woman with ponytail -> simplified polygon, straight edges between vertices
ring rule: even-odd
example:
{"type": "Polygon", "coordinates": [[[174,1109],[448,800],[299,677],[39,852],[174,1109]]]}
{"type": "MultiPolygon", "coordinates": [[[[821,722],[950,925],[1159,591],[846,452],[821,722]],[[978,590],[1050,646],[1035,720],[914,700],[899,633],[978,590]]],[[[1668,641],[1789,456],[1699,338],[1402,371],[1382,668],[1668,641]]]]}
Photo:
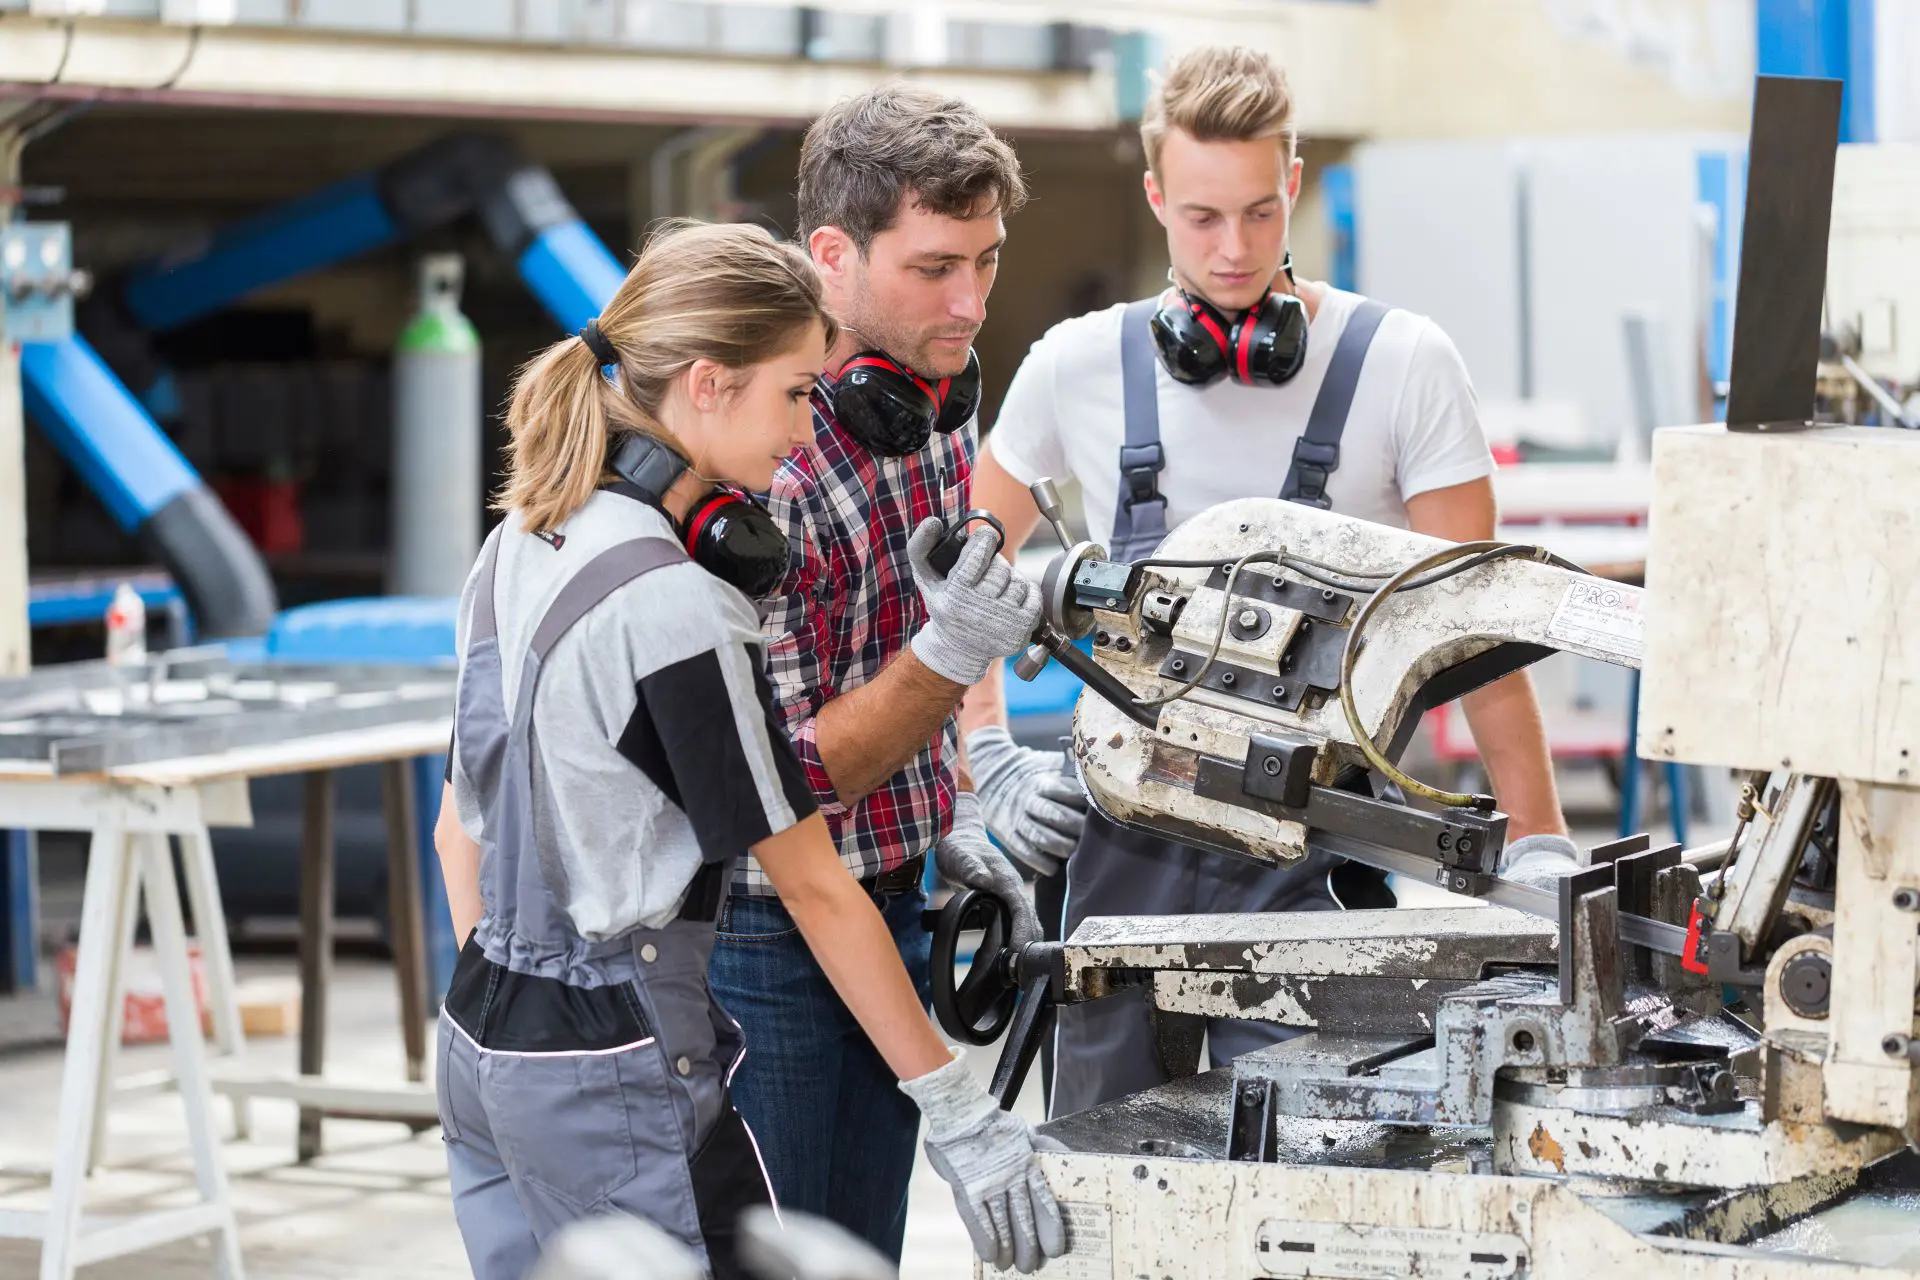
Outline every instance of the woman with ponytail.
{"type": "Polygon", "coordinates": [[[808,257],[753,227],[680,224],[656,234],[597,321],[536,357],[518,376],[508,414],[510,461],[499,526],[487,540],[461,599],[459,692],[450,773],[435,837],[463,950],[440,1017],[438,1095],[458,1223],[477,1278],[520,1280],[552,1233],[576,1218],[615,1211],[649,1219],[702,1256],[715,1276],[739,1275],[733,1232],[741,1209],[770,1199],[751,1135],[731,1103],[727,1084],[743,1050],[737,1025],[711,998],[705,972],[732,864],[753,853],[850,1009],[932,1122],[928,1148],[988,1261],[1029,1270],[1064,1247],[1058,1212],[1035,1163],[1029,1125],[997,1109],[931,1028],[875,905],[843,866],[769,700],[753,596],[769,589],[786,565],[786,540],[748,494],[766,489],[780,460],[813,437],[808,398],[835,332],[808,257]]]}

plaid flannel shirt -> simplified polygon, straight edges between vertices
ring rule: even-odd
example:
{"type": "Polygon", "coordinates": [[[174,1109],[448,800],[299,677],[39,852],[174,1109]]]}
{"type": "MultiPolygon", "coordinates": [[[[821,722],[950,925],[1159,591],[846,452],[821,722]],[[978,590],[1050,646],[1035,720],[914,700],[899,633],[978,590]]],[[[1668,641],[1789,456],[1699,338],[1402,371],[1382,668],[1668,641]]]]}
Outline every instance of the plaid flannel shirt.
{"type": "MultiPolygon", "coordinates": [[[[972,423],[905,458],[880,457],[854,442],[832,417],[824,379],[813,395],[815,443],[782,463],[767,497],[768,510],[787,531],[791,552],[787,577],[763,606],[767,669],[777,706],[846,866],[860,880],[897,867],[916,854],[928,853],[951,822],[958,725],[953,717],[904,768],[851,808],[841,804],[816,747],[817,714],[825,703],[869,682],[903,650],[926,618],[905,547],[912,530],[929,515],[958,519],[967,510],[978,429],[972,423]]],[[[771,896],[775,890],[750,855],[735,872],[734,891],[771,896]]]]}

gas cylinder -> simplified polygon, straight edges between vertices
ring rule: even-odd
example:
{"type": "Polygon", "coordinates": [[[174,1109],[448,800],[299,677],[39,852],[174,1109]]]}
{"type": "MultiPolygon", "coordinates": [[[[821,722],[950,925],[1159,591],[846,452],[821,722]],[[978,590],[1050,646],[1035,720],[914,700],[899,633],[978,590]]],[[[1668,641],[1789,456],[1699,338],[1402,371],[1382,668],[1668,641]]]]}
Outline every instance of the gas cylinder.
{"type": "Polygon", "coordinates": [[[464,260],[450,254],[424,256],[419,269],[420,308],[404,329],[394,351],[392,374],[393,396],[391,498],[391,556],[387,589],[397,595],[457,596],[478,553],[483,512],[481,349],[476,330],[459,309],[464,260]]]}

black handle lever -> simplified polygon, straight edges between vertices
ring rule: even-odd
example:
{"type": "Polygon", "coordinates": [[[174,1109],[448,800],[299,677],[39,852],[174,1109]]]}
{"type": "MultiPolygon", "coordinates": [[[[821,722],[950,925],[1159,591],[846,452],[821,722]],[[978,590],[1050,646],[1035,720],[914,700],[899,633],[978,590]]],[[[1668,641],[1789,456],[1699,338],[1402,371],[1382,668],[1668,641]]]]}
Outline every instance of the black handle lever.
{"type": "Polygon", "coordinates": [[[963,550],[970,535],[970,527],[976,523],[986,523],[995,531],[1000,546],[1004,547],[1006,543],[1005,529],[1001,521],[990,512],[980,509],[969,511],[950,527],[940,541],[928,555],[928,562],[943,578],[950,573],[963,550]]]}

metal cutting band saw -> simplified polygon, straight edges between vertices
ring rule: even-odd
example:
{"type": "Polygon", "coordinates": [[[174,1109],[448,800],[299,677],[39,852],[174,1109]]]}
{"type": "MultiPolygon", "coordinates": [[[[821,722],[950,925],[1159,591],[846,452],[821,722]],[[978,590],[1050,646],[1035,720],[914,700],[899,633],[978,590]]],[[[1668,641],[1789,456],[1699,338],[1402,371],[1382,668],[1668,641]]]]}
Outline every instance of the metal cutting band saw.
{"type": "Polygon", "coordinates": [[[1920,538],[1920,438],[1899,430],[1817,426],[1781,417],[1657,432],[1646,590],[1599,580],[1530,546],[1446,543],[1273,499],[1230,501],[1184,523],[1149,560],[1118,564],[1087,542],[1066,549],[1044,575],[1045,617],[1028,669],[1051,655],[1084,677],[1072,749],[1089,796],[1116,823],[1274,864],[1320,848],[1488,901],[1460,908],[1089,919],[1066,942],[1004,947],[1004,909],[974,894],[949,902],[936,935],[935,971],[961,928],[988,927],[965,981],[935,992],[943,1024],[977,1044],[1009,1032],[992,1087],[1010,1104],[1058,1005],[1147,991],[1173,1082],[1043,1126],[1065,1149],[1043,1157],[1074,1242],[1044,1274],[1074,1277],[1724,1277],[1745,1280],[1911,1274],[1920,1262],[1916,993],[1920,967],[1920,538]],[[1506,821],[1488,797],[1442,793],[1402,774],[1396,763],[1422,712],[1554,651],[1641,668],[1640,756],[1746,771],[1738,830],[1711,849],[1655,848],[1643,837],[1590,851],[1571,875],[1505,880],[1506,821]],[[1298,1037],[1202,1073],[1194,1024],[1203,1017],[1255,1018],[1302,1030],[1298,1037]]]}

